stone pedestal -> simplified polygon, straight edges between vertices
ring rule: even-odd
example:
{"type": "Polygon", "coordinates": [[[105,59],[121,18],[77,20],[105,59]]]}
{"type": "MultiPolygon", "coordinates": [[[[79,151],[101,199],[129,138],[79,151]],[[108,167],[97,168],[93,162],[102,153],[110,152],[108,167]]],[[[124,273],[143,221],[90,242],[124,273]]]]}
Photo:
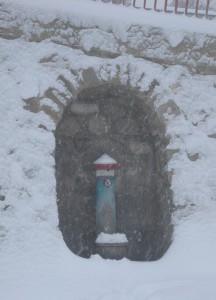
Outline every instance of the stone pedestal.
{"type": "Polygon", "coordinates": [[[126,257],[128,247],[128,243],[96,243],[96,250],[99,255],[103,258],[108,259],[114,259],[119,260],[125,257],[126,257]]]}

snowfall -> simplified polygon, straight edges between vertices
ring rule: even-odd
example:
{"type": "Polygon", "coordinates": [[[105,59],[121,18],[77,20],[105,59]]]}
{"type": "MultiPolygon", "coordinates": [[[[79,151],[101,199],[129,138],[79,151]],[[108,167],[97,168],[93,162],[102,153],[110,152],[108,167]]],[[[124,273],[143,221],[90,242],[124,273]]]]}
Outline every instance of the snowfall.
{"type": "MultiPolygon", "coordinates": [[[[130,55],[122,55],[114,59],[87,56],[82,51],[46,40],[37,43],[21,37],[16,39],[0,38],[0,196],[0,300],[7,300],[164,300],[216,300],[216,294],[216,75],[207,75],[191,74],[185,67],[176,65],[167,68],[143,59],[137,59],[130,55]],[[152,262],[134,262],[124,259],[119,261],[102,259],[99,255],[94,255],[89,259],[84,259],[77,256],[68,249],[58,228],[58,215],[56,201],[55,162],[54,158],[55,140],[53,132],[56,126],[53,120],[42,110],[35,114],[24,108],[26,104],[25,99],[41,97],[41,106],[48,105],[55,111],[59,108],[43,95],[51,86],[61,95],[65,94],[65,99],[61,98],[62,103],[73,96],[59,80],[60,74],[70,79],[73,85],[77,86],[80,79],[68,71],[77,69],[81,77],[81,69],[94,68],[100,79],[115,77],[118,65],[122,76],[122,83],[130,80],[132,86],[139,82],[139,89],[146,91],[154,78],[160,83],[155,90],[156,99],[155,107],[162,105],[172,98],[180,110],[181,114],[175,115],[168,111],[165,115],[167,122],[167,133],[171,138],[169,148],[179,150],[172,156],[168,168],[173,172],[172,183],[173,199],[175,207],[182,207],[173,213],[174,234],[172,244],[165,255],[160,260],[152,262]],[[126,78],[126,71],[130,62],[130,79],[126,78]],[[198,154],[198,159],[193,161],[188,158],[198,154]],[[144,69],[147,75],[139,80],[144,69]],[[52,61],[46,62],[47,57],[53,57],[52,61]]],[[[10,25],[18,14],[21,20],[27,14],[34,19],[36,15],[45,22],[50,22],[58,13],[59,18],[73,18],[77,21],[82,20],[105,28],[105,23],[115,27],[120,21],[119,34],[123,34],[127,27],[134,23],[142,25],[156,25],[164,28],[173,27],[182,35],[182,30],[196,31],[216,35],[216,21],[161,14],[156,19],[153,12],[144,12],[130,7],[126,8],[96,1],[80,0],[12,0],[0,2],[0,16],[4,15],[5,7],[9,12],[6,23],[1,19],[2,28],[10,25]]],[[[30,22],[21,24],[25,33],[32,26],[30,22]]],[[[97,42],[101,37],[96,35],[93,42],[97,42]]],[[[87,39],[86,49],[89,45],[87,39]]]]}

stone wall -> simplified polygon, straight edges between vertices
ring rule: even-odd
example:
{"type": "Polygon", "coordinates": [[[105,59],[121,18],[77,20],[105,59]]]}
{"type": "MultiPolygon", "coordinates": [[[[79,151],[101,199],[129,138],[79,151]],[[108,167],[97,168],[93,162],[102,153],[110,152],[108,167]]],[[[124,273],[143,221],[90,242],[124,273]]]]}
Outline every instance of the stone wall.
{"type": "MultiPolygon", "coordinates": [[[[94,242],[96,237],[95,220],[95,175],[90,164],[105,151],[120,162],[121,166],[117,173],[117,186],[116,195],[118,232],[126,232],[130,243],[127,256],[133,260],[155,260],[163,255],[171,242],[172,234],[171,216],[173,208],[170,187],[172,176],[172,170],[168,172],[167,165],[173,154],[179,151],[175,143],[168,149],[169,138],[166,136],[167,120],[164,114],[174,117],[184,114],[177,105],[175,100],[178,94],[189,87],[178,81],[183,77],[196,76],[193,74],[216,74],[215,49],[216,37],[204,34],[180,32],[147,26],[132,25],[116,30],[115,26],[98,23],[94,20],[82,21],[72,17],[65,18],[59,14],[53,14],[48,22],[42,10],[40,14],[2,3],[0,7],[1,17],[0,37],[8,41],[17,41],[23,45],[35,45],[35,50],[41,42],[41,48],[47,47],[44,52],[39,50],[34,58],[43,70],[53,69],[58,75],[53,83],[41,89],[30,97],[23,97],[24,108],[34,113],[42,112],[49,116],[57,127],[53,132],[56,136],[56,173],[59,216],[59,225],[66,243],[73,252],[87,258],[95,251],[94,242]],[[51,101],[41,105],[44,98],[51,101]],[[55,111],[50,102],[58,106],[55,111]],[[166,76],[173,79],[166,83],[166,76]],[[171,66],[179,64],[177,68],[171,66]]],[[[181,212],[182,206],[178,205],[175,209],[181,212]]],[[[46,125],[38,125],[42,129],[47,130],[46,125]]]]}
{"type": "Polygon", "coordinates": [[[89,56],[96,56],[106,58],[115,58],[125,54],[133,55],[134,57],[143,59],[158,63],[164,66],[177,65],[186,66],[192,73],[209,74],[215,74],[216,70],[216,64],[215,60],[216,52],[215,45],[216,41],[216,37],[208,34],[192,32],[187,32],[170,28],[163,29],[163,28],[133,24],[106,24],[106,21],[97,22],[94,18],[86,20],[79,16],[79,21],[76,15],[65,16],[60,14],[54,13],[50,14],[47,21],[46,12],[31,11],[26,8],[24,13],[22,8],[16,7],[11,9],[10,4],[3,3],[0,6],[1,17],[0,36],[7,39],[14,39],[21,38],[33,42],[39,42],[48,40],[54,43],[81,50],[85,54],[89,56]]]}

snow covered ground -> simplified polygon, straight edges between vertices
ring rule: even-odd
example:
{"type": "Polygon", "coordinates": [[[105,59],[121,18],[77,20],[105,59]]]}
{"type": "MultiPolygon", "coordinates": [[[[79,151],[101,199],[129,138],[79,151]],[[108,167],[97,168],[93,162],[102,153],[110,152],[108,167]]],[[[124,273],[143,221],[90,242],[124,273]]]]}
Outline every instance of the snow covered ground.
{"type": "MultiPolygon", "coordinates": [[[[0,207],[0,299],[7,300],[68,300],[215,300],[216,288],[216,164],[216,75],[191,75],[187,69],[181,66],[166,67],[125,54],[113,59],[88,56],[81,51],[45,40],[38,43],[20,38],[16,39],[0,39],[0,207]],[[77,257],[68,250],[58,229],[58,220],[55,189],[54,151],[55,143],[53,132],[56,123],[42,110],[37,113],[24,109],[27,99],[40,99],[41,109],[45,104],[53,111],[60,109],[60,104],[55,104],[44,94],[51,87],[66,98],[61,98],[62,103],[72,96],[61,80],[61,75],[68,78],[76,88],[82,77],[82,69],[94,68],[99,79],[108,80],[118,74],[123,84],[127,82],[145,92],[154,78],[161,84],[155,88],[155,108],[159,109],[171,99],[179,109],[178,115],[168,109],[165,115],[168,133],[171,137],[170,149],[177,150],[170,162],[168,168],[173,171],[172,187],[176,209],[172,220],[175,226],[173,242],[167,253],[161,260],[154,262],[131,262],[125,259],[118,261],[103,260],[97,255],[88,260],[77,257]],[[77,69],[77,75],[70,72],[77,69]]],[[[94,2],[91,9],[88,1],[60,1],[66,5],[60,8],[57,0],[52,1],[52,10],[49,1],[15,0],[11,2],[31,4],[32,15],[38,14],[40,5],[49,12],[59,8],[64,15],[71,6],[78,20],[96,24],[106,17],[106,22],[118,22],[119,14],[122,10],[109,7],[109,16],[104,17],[105,13],[100,3],[94,2]],[[89,20],[85,19],[88,15],[93,17],[89,20]]],[[[193,31],[198,23],[197,31],[213,33],[215,21],[194,20],[188,19],[193,31]]],[[[171,16],[166,21],[163,15],[156,25],[169,26],[171,16]]],[[[129,15],[121,18],[121,22],[132,22],[129,15]]],[[[142,22],[140,12],[135,13],[136,22],[142,22]]],[[[183,24],[176,21],[175,26],[182,28],[183,24]]],[[[153,17],[149,12],[146,23],[153,17]]],[[[13,3],[11,10],[16,9],[13,3]]]]}

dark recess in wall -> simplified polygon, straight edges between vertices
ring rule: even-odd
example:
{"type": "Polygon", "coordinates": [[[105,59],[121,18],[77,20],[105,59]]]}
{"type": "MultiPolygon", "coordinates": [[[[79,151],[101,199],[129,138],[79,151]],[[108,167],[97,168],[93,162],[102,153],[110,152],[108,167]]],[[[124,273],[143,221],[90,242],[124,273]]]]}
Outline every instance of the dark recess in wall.
{"type": "Polygon", "coordinates": [[[166,172],[166,142],[164,128],[156,113],[145,104],[145,99],[141,99],[135,92],[125,87],[106,84],[100,86],[83,90],[70,104],[65,110],[56,130],[56,172],[59,222],[59,226],[68,247],[77,255],[88,258],[95,253],[96,226],[95,217],[95,173],[91,165],[102,153],[107,153],[119,162],[120,166],[116,173],[117,179],[116,196],[117,230],[126,234],[129,241],[127,257],[132,260],[143,261],[148,261],[160,259],[171,244],[172,234],[171,216],[172,204],[169,181],[166,172]]]}

